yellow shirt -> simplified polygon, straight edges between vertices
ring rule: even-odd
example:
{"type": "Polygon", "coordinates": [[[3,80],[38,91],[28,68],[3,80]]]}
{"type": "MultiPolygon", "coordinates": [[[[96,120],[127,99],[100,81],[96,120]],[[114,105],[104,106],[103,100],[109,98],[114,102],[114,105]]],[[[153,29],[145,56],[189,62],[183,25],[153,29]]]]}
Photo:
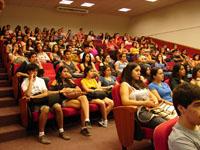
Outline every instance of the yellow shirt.
{"type": "Polygon", "coordinates": [[[135,48],[131,47],[133,48],[130,48],[130,53],[133,54],[139,54],[139,49],[135,48]]]}
{"type": "Polygon", "coordinates": [[[97,79],[89,79],[85,78],[81,80],[81,83],[84,84],[87,88],[92,89],[90,88],[95,88],[95,90],[98,86],[98,84],[96,80],[97,79]]]}

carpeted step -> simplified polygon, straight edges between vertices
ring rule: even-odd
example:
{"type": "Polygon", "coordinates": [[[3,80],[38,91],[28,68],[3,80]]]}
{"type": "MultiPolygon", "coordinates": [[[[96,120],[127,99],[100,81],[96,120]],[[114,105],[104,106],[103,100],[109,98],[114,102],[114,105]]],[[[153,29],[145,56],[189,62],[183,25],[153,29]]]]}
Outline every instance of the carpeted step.
{"type": "Polygon", "coordinates": [[[17,104],[16,100],[12,97],[1,97],[0,100],[0,109],[2,107],[6,107],[13,106],[17,104]]]}
{"type": "MultiPolygon", "coordinates": [[[[21,126],[22,125],[16,124],[12,124],[12,125],[0,127],[0,142],[3,142],[16,139],[19,138],[25,137],[27,134],[26,129],[21,126]]],[[[5,148],[6,150],[6,147],[5,148]]]]}
{"type": "Polygon", "coordinates": [[[0,80],[3,80],[8,79],[8,73],[2,72],[4,73],[0,73],[0,80]]]}
{"type": "Polygon", "coordinates": [[[0,68],[0,73],[5,73],[6,71],[6,69],[1,67],[0,68]]]}
{"type": "Polygon", "coordinates": [[[13,106],[11,107],[6,107],[0,108],[0,126],[10,125],[11,124],[15,123],[19,123],[20,119],[20,111],[18,106],[13,106]]]}
{"type": "Polygon", "coordinates": [[[0,80],[0,87],[5,87],[3,86],[7,87],[5,86],[11,86],[11,85],[8,80],[0,80]]]}
{"type": "Polygon", "coordinates": [[[14,96],[13,95],[13,88],[11,87],[0,87],[0,97],[14,96]]]}

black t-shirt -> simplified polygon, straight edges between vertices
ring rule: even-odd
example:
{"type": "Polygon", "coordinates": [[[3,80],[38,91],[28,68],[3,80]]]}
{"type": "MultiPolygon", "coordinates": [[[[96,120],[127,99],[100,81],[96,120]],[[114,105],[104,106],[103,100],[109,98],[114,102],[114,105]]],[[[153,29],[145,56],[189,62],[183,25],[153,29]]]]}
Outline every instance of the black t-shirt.
{"type": "MultiPolygon", "coordinates": [[[[54,86],[51,87],[51,90],[58,91],[58,90],[62,90],[64,88],[75,88],[76,87],[76,83],[75,85],[71,80],[67,79],[63,82],[65,83],[58,83],[54,86]]],[[[61,99],[66,99],[66,97],[62,94],[60,94],[61,99]]]]}

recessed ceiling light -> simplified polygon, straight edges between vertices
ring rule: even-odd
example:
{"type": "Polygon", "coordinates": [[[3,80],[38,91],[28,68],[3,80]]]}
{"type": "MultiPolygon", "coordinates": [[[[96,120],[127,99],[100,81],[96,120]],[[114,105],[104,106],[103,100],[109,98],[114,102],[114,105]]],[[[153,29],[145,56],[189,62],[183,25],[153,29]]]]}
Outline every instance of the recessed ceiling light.
{"type": "Polygon", "coordinates": [[[62,0],[58,3],[61,4],[71,5],[69,4],[73,3],[73,1],[67,0],[62,0]]]}
{"type": "Polygon", "coordinates": [[[118,11],[125,12],[127,12],[131,10],[132,9],[126,8],[120,8],[122,9],[118,9],[118,11]]]}
{"type": "Polygon", "coordinates": [[[145,1],[152,2],[156,2],[158,0],[147,0],[145,1]]]}
{"type": "Polygon", "coordinates": [[[96,4],[92,3],[84,2],[86,3],[82,3],[81,6],[86,7],[91,7],[96,4]]]}

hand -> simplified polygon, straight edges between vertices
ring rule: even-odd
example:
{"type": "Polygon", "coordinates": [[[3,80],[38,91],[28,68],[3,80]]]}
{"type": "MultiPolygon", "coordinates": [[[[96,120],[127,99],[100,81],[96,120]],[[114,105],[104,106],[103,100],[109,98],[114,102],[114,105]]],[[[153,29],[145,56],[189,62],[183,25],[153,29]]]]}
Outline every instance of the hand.
{"type": "MultiPolygon", "coordinates": [[[[113,88],[114,86],[115,85],[110,85],[110,88],[113,88]]],[[[115,84],[116,84],[116,83],[115,82],[115,84]]]]}
{"type": "Polygon", "coordinates": [[[34,81],[32,80],[36,77],[35,76],[32,72],[30,75],[29,73],[29,77],[28,75],[30,81],[34,81]]]}
{"type": "Polygon", "coordinates": [[[182,83],[186,82],[185,81],[181,79],[180,82],[182,83]]]}
{"type": "Polygon", "coordinates": [[[35,60],[35,63],[40,63],[39,59],[37,57],[35,60]]]}
{"type": "Polygon", "coordinates": [[[146,100],[145,102],[145,106],[149,108],[156,107],[156,106],[155,102],[154,102],[150,100],[146,100]]]}
{"type": "Polygon", "coordinates": [[[25,96],[22,97],[22,99],[26,99],[27,103],[28,102],[30,101],[30,97],[25,95],[25,96]]]}
{"type": "Polygon", "coordinates": [[[69,88],[62,88],[64,89],[60,90],[60,93],[71,92],[73,91],[69,88]]]}
{"type": "Polygon", "coordinates": [[[149,100],[153,102],[154,102],[155,105],[158,105],[159,104],[159,100],[158,102],[157,97],[156,99],[154,98],[150,98],[149,100]]]}
{"type": "Polygon", "coordinates": [[[83,91],[79,88],[77,88],[73,89],[79,92],[83,91]]]}
{"type": "Polygon", "coordinates": [[[98,88],[93,91],[104,91],[104,89],[102,88],[98,88]]]}

